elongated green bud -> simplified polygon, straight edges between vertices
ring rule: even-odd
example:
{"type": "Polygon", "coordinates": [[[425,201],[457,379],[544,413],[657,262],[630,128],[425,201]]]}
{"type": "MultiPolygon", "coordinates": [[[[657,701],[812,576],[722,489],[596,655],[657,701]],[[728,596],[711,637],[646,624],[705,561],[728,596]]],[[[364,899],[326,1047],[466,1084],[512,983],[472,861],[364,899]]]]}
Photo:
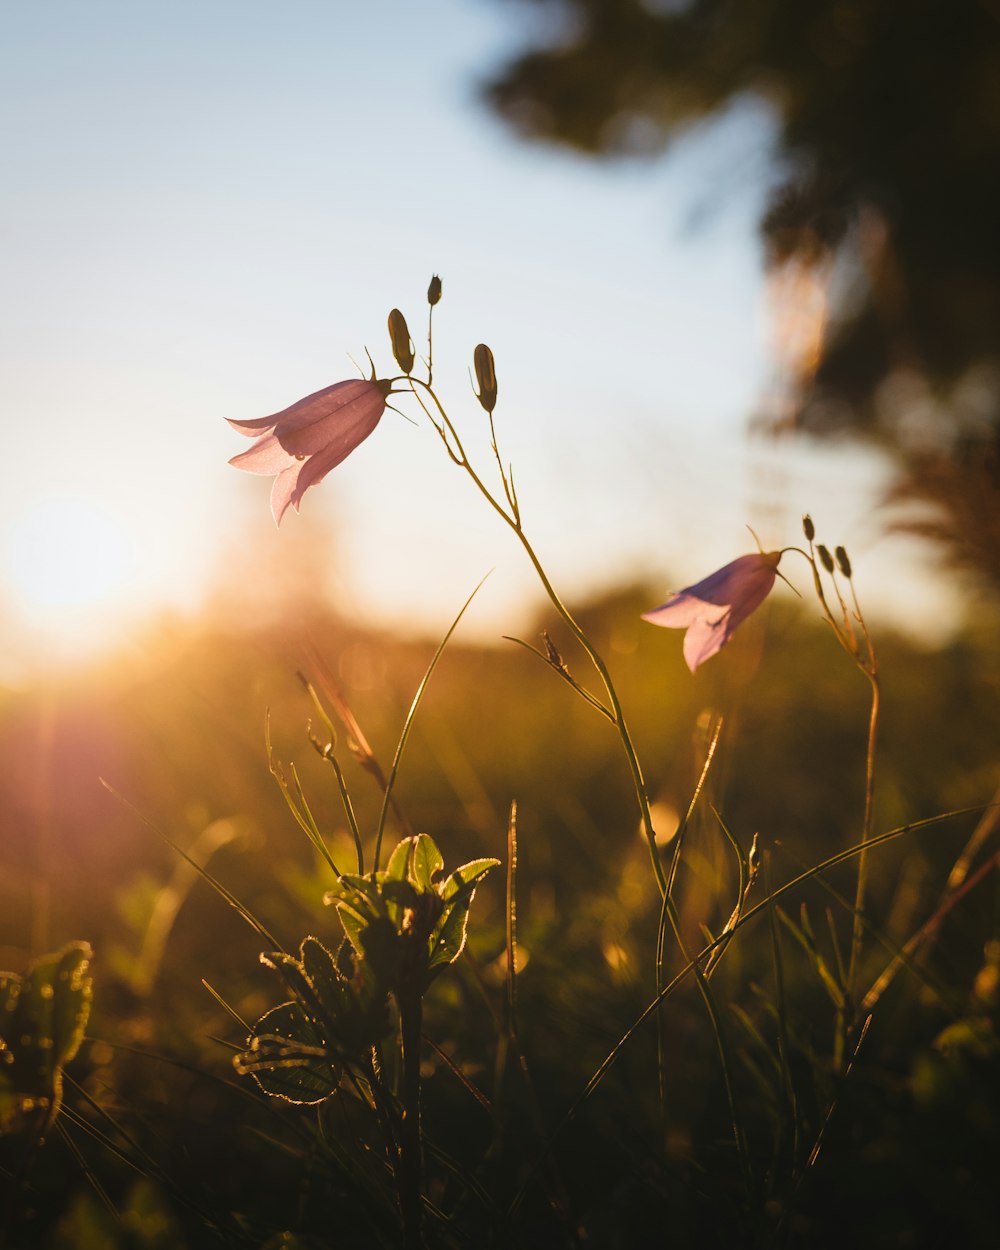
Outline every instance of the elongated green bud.
{"type": "Polygon", "coordinates": [[[388,317],[388,327],[394,356],[401,369],[408,375],[411,371],[415,360],[413,346],[406,321],[400,310],[393,308],[388,317]]]}
{"type": "Polygon", "coordinates": [[[824,568],[827,572],[832,574],[834,571],[834,561],[828,549],[822,544],[818,544],[816,549],[824,568]]]}
{"type": "Polygon", "coordinates": [[[836,560],[841,572],[846,578],[850,579],[852,575],[852,569],[851,564],[845,549],[843,546],[836,546],[835,553],[836,560]]]}
{"type": "Polygon", "coordinates": [[[442,281],[437,274],[433,275],[428,288],[427,297],[429,305],[433,307],[440,301],[442,293],[442,281]]]}
{"type": "Polygon", "coordinates": [[[481,343],[475,347],[474,356],[474,362],[477,381],[480,389],[477,397],[481,405],[488,413],[492,413],[497,399],[497,386],[493,355],[491,349],[486,345],[481,343]]]}
{"type": "Polygon", "coordinates": [[[807,541],[811,543],[815,536],[815,528],[810,514],[805,514],[802,519],[802,526],[804,535],[807,541]]]}

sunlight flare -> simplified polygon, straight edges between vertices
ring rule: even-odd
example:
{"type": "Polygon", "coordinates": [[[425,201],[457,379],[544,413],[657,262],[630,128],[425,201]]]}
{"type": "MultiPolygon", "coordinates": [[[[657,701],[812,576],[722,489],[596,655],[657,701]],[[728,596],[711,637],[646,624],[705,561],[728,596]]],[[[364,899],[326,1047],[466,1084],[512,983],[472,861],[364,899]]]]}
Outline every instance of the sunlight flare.
{"type": "Polygon", "coordinates": [[[64,614],[83,609],[96,608],[115,598],[126,586],[134,565],[133,543],[124,523],[95,501],[68,493],[39,498],[9,530],[3,579],[20,610],[37,625],[56,625],[64,614]]]}

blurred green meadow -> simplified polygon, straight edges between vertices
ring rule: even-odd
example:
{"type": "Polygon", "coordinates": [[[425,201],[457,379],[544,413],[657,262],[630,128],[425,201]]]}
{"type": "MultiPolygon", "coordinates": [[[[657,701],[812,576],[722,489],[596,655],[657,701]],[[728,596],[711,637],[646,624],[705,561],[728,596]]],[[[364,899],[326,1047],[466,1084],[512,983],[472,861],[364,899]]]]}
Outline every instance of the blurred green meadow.
{"type": "MultiPolygon", "coordinates": [[[[600,1086],[563,1122],[601,1063],[652,1000],[659,900],[618,740],[608,725],[522,646],[468,646],[458,629],[427,686],[401,766],[386,845],[409,832],[430,832],[450,865],[487,855],[508,863],[508,811],[517,802],[517,1042],[503,1023],[508,1005],[506,868],[489,876],[474,899],[467,951],[427,993],[422,1064],[427,1199],[444,1218],[429,1244],[518,1246],[815,1245],[992,1245],[998,1211],[991,1161],[1000,1142],[996,1025],[1000,988],[1000,934],[995,870],[942,913],[936,933],[888,983],[848,1078],[827,1053],[836,1010],[818,969],[834,966],[829,924],[849,933],[853,860],[790,892],[736,932],[711,980],[731,1050],[753,1181],[742,1187],[714,1038],[694,984],[686,980],[662,1005],[663,1089],[659,1089],[656,1022],[649,1018],[622,1048],[600,1086]],[[803,1168],[803,1125],[822,1138],[818,1158],[803,1168]]],[[[307,933],[336,948],[343,932],[323,897],[335,878],[298,826],[267,766],[265,716],[275,759],[295,771],[339,871],[354,871],[354,850],[330,764],[308,742],[317,716],[297,674],[345,699],[383,770],[388,770],[406,713],[439,639],[401,639],[360,629],[308,600],[290,605],[281,625],[258,629],[221,614],[151,627],[126,654],[0,694],[0,966],[21,973],[31,957],[80,939],[93,946],[94,1004],[80,1052],[68,1066],[63,1113],[22,1178],[18,1134],[1,1141],[10,1247],[395,1246],[398,1233],[370,1142],[352,1164],[342,1150],[365,1139],[345,1093],[316,1110],[270,1101],[231,1065],[251,1022],[282,998],[258,956],[269,945],[190,861],[206,871],[291,951],[307,933]]],[[[643,761],[657,828],[671,835],[692,798],[718,716],[724,718],[716,757],[689,825],[674,895],[684,939],[696,950],[724,928],[739,889],[737,862],[719,818],[746,853],[756,833],[765,866],[748,903],[860,840],[868,692],[810,603],[774,602],[747,624],[721,658],[691,678],[674,635],[639,621],[657,592],[634,585],[581,607],[577,617],[609,662],[643,761]]],[[[861,985],[869,986],[939,907],[962,850],[979,829],[969,876],[997,850],[989,804],[998,786],[1000,644],[985,626],[931,652],[895,636],[877,636],[884,697],[876,779],[876,832],[956,812],[874,849],[861,985]]],[[[382,794],[341,733],[339,752],[363,834],[375,830],[382,794]]],[[[557,620],[540,616],[525,642],[546,628],[574,672],[581,662],[557,620]]],[[[683,966],[668,945],[667,972],[683,966]]]]}

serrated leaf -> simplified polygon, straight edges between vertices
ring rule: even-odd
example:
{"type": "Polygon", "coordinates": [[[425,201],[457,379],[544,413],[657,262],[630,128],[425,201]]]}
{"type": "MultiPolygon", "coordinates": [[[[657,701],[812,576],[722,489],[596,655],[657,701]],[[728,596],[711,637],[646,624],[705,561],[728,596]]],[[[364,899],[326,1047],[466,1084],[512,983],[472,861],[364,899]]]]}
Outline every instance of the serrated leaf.
{"type": "Polygon", "coordinates": [[[499,865],[500,861],[495,858],[483,858],[472,861],[453,871],[440,888],[441,897],[447,902],[464,890],[468,891],[474,888],[490,869],[499,865]]]}
{"type": "Polygon", "coordinates": [[[342,1010],[345,999],[345,980],[337,968],[334,955],[316,937],[308,936],[300,944],[300,963],[312,987],[318,1006],[329,1017],[335,1019],[342,1010]]]}
{"type": "Polygon", "coordinates": [[[349,977],[341,973],[335,956],[315,937],[306,937],[301,946],[302,964],[314,988],[317,1000],[331,1031],[330,1039],[342,1056],[354,1058],[370,1053],[371,1045],[389,1030],[390,1024],[387,1006],[388,987],[379,980],[370,959],[354,957],[349,977]]]}
{"type": "Polygon", "coordinates": [[[19,1006],[22,1011],[27,1007],[40,1034],[50,1041],[53,1066],[61,1066],[73,1058],[78,1051],[89,1015],[92,992],[92,979],[87,973],[92,950],[87,943],[71,943],[57,952],[34,961],[27,970],[19,1000],[19,1006]]]}
{"type": "Polygon", "coordinates": [[[429,943],[428,970],[455,962],[463,950],[467,936],[467,923],[472,896],[471,895],[448,911],[429,943]]]}
{"type": "Polygon", "coordinates": [[[272,953],[261,957],[262,962],[277,972],[295,1001],[301,1005],[305,1013],[314,1019],[321,1017],[323,1013],[316,991],[302,964],[294,957],[285,953],[272,953]]]}
{"type": "Polygon", "coordinates": [[[417,889],[427,892],[435,888],[433,878],[444,868],[444,859],[434,840],[428,834],[420,834],[416,837],[413,853],[410,876],[417,889]]]}
{"type": "Polygon", "coordinates": [[[476,888],[485,875],[501,861],[494,858],[484,858],[469,863],[454,871],[440,887],[440,894],[446,905],[428,941],[428,968],[432,969],[455,961],[463,950],[467,935],[467,924],[470,907],[476,888]]]}
{"type": "Polygon", "coordinates": [[[360,914],[348,903],[342,901],[336,904],[337,913],[347,937],[358,956],[364,956],[364,950],[362,936],[371,919],[360,914]]]}
{"type": "Polygon", "coordinates": [[[325,1042],[297,1003],[289,1002],[272,1009],[259,1020],[252,1031],[245,1050],[234,1058],[234,1068],[242,1075],[250,1075],[267,1095],[300,1105],[315,1105],[328,1099],[338,1088],[341,1069],[329,1054],[325,1042]]]}

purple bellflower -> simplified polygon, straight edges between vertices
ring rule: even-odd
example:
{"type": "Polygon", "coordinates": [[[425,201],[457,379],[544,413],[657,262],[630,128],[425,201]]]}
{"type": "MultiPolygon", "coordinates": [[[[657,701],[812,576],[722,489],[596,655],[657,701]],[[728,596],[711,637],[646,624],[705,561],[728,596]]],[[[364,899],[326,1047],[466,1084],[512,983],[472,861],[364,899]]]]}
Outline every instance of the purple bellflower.
{"type": "Polygon", "coordinates": [[[641,618],[661,627],[687,629],[682,650],[689,669],[694,672],[700,664],[718,652],[729,640],[736,629],[764,600],[773,588],[782,552],[760,552],[739,557],[699,582],[676,593],[662,605],[644,614],[641,618]]]}
{"type": "Polygon", "coordinates": [[[233,429],[257,440],[248,450],[230,459],[229,463],[252,474],[276,475],[271,492],[271,510],[277,525],[290,505],[298,512],[305,491],[317,484],[372,433],[384,413],[390,383],[372,378],[342,381],[318,391],[273,415],[250,421],[228,420],[233,429]]]}

